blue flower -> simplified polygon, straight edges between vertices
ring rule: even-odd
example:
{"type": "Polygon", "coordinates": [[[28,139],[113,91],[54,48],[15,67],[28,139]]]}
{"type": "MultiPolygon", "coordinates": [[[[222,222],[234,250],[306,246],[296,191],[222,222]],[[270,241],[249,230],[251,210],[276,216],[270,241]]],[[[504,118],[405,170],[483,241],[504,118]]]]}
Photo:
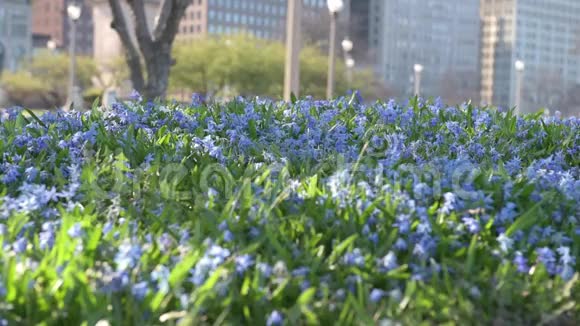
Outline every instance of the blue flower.
{"type": "Polygon", "coordinates": [[[132,90],[129,96],[130,99],[134,101],[141,102],[143,101],[143,98],[140,93],[136,90],[132,90]]]}
{"type": "Polygon", "coordinates": [[[382,290],[376,288],[372,290],[369,296],[370,301],[374,303],[376,303],[380,301],[386,294],[386,292],[382,290]]]}
{"type": "Polygon", "coordinates": [[[268,316],[266,324],[268,326],[276,326],[283,325],[284,320],[283,316],[279,311],[275,310],[274,311],[273,310],[269,316],[268,316]]]}
{"type": "Polygon", "coordinates": [[[479,233],[481,229],[481,227],[479,222],[477,219],[469,217],[463,217],[462,220],[465,225],[469,231],[470,233],[475,234],[479,233]]]}
{"type": "Polygon", "coordinates": [[[131,291],[132,295],[138,300],[142,300],[146,295],[149,289],[148,287],[148,283],[144,281],[135,284],[132,286],[131,291]]]}
{"type": "Polygon", "coordinates": [[[557,251],[560,256],[560,262],[565,265],[575,265],[576,259],[575,257],[571,255],[571,251],[569,247],[562,246],[558,248],[557,247],[557,251]]]}
{"type": "Polygon", "coordinates": [[[379,260],[379,270],[382,272],[387,272],[391,270],[396,269],[398,266],[397,262],[397,258],[394,252],[393,251],[389,251],[383,258],[379,260]]]}
{"type": "Polygon", "coordinates": [[[67,234],[72,238],[77,238],[82,237],[83,233],[83,231],[82,226],[80,222],[78,222],[74,224],[68,229],[67,234]]]}
{"type": "Polygon", "coordinates": [[[165,266],[161,265],[158,265],[151,274],[151,279],[157,282],[157,290],[161,293],[165,294],[169,292],[169,279],[170,273],[169,269],[165,266]]]}
{"type": "Polygon", "coordinates": [[[39,234],[39,245],[42,250],[49,249],[53,247],[55,240],[55,233],[51,230],[47,230],[45,231],[41,231],[39,234]]]}
{"type": "Polygon", "coordinates": [[[157,243],[161,251],[165,252],[171,249],[171,248],[173,244],[173,239],[168,233],[164,233],[157,239],[157,243]]]}
{"type": "Polygon", "coordinates": [[[11,164],[5,172],[4,176],[2,178],[2,182],[6,184],[10,184],[16,182],[21,175],[21,174],[19,170],[21,169],[16,165],[11,164]]]}
{"type": "Polygon", "coordinates": [[[120,246],[114,260],[116,264],[118,270],[124,270],[134,268],[138,263],[141,257],[142,253],[141,247],[137,244],[133,244],[129,241],[125,240],[120,246]]]}
{"type": "Polygon", "coordinates": [[[216,269],[225,262],[225,260],[232,254],[229,250],[216,245],[211,245],[206,252],[202,258],[197,262],[195,266],[190,272],[192,276],[190,279],[193,284],[198,286],[204,283],[209,273],[216,269]]]}
{"type": "Polygon", "coordinates": [[[528,273],[529,269],[529,266],[526,264],[528,263],[526,258],[523,256],[521,252],[517,251],[515,254],[515,258],[514,258],[513,262],[517,267],[518,272],[524,273],[528,273]]]}
{"type": "Polygon", "coordinates": [[[343,257],[343,263],[349,266],[356,266],[360,267],[364,266],[365,262],[365,259],[360,249],[356,248],[351,252],[346,253],[343,257]]]}
{"type": "Polygon", "coordinates": [[[3,283],[0,280],[0,298],[4,298],[6,295],[7,291],[3,283]]]}
{"type": "Polygon", "coordinates": [[[195,107],[197,107],[202,106],[204,101],[204,97],[203,95],[198,93],[193,93],[191,99],[191,105],[195,107]]]}
{"type": "Polygon", "coordinates": [[[497,238],[497,240],[500,246],[500,249],[505,253],[509,252],[509,250],[511,250],[514,241],[503,233],[501,233],[497,238]]]}
{"type": "Polygon", "coordinates": [[[548,273],[552,275],[556,273],[556,259],[555,255],[553,251],[547,247],[543,247],[536,250],[537,256],[538,261],[543,264],[548,272],[548,273]]]}
{"type": "Polygon", "coordinates": [[[272,272],[272,268],[269,264],[261,262],[256,265],[256,269],[266,278],[268,278],[271,276],[272,272]]]}
{"type": "Polygon", "coordinates": [[[458,122],[454,121],[447,121],[446,124],[447,129],[452,133],[455,138],[459,138],[464,132],[462,127],[460,126],[458,122]]]}
{"type": "Polygon", "coordinates": [[[103,227],[102,231],[104,235],[106,235],[112,230],[114,225],[113,224],[112,222],[106,222],[103,226],[103,227]]]}
{"type": "Polygon", "coordinates": [[[22,253],[26,250],[28,243],[27,239],[24,237],[22,237],[18,239],[12,244],[12,247],[15,253],[22,253]]]}
{"type": "Polygon", "coordinates": [[[518,156],[514,157],[510,160],[506,162],[504,166],[506,170],[510,175],[514,175],[521,170],[521,160],[518,156]]]}
{"type": "Polygon", "coordinates": [[[440,210],[444,214],[450,214],[456,207],[456,202],[457,202],[455,194],[449,192],[444,194],[444,201],[443,205],[440,210]]]}
{"type": "Polygon", "coordinates": [[[501,224],[508,224],[512,223],[517,216],[517,210],[516,212],[517,207],[516,204],[512,203],[513,202],[508,202],[505,207],[502,208],[500,212],[496,217],[496,221],[501,224]]]}
{"type": "Polygon", "coordinates": [[[115,293],[120,291],[126,287],[129,283],[129,276],[127,272],[125,271],[118,271],[113,273],[108,281],[108,282],[102,290],[106,293],[115,293]]]}
{"type": "Polygon", "coordinates": [[[232,242],[234,239],[234,234],[229,230],[225,230],[223,234],[224,241],[228,242],[232,242]]]}
{"type": "Polygon", "coordinates": [[[242,274],[255,263],[251,255],[247,254],[245,254],[235,258],[236,271],[238,274],[242,274]]]}
{"type": "Polygon", "coordinates": [[[398,238],[395,242],[394,247],[395,249],[400,250],[406,250],[408,247],[407,243],[404,239],[400,238],[398,238]]]}
{"type": "Polygon", "coordinates": [[[306,276],[310,272],[310,268],[306,267],[303,266],[303,267],[296,268],[296,269],[292,271],[292,275],[296,277],[301,276],[306,276]]]}

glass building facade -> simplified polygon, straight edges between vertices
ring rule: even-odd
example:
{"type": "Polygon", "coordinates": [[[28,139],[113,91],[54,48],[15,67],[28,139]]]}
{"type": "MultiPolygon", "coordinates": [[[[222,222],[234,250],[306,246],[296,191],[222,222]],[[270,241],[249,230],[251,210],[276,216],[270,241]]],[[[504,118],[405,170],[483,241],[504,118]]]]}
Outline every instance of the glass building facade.
{"type": "MultiPolygon", "coordinates": [[[[181,23],[179,34],[181,38],[188,38],[206,35],[214,35],[248,33],[260,38],[276,40],[284,40],[285,34],[287,0],[193,0],[181,23]]],[[[326,0],[304,0],[304,6],[306,13],[326,10],[326,0]]]]}
{"type": "Polygon", "coordinates": [[[3,62],[0,62],[0,70],[4,69],[13,71],[17,69],[23,60],[24,60],[30,55],[32,46],[32,40],[30,27],[31,25],[31,10],[30,1],[26,0],[3,0],[0,9],[0,58],[3,62]]]}
{"type": "Polygon", "coordinates": [[[406,98],[413,94],[414,64],[421,64],[424,68],[421,77],[421,94],[425,96],[441,96],[446,102],[453,103],[470,98],[477,101],[479,97],[479,43],[480,39],[479,0],[376,0],[371,2],[372,14],[370,20],[369,40],[376,53],[376,71],[399,98],[406,98]]]}
{"type": "Polygon", "coordinates": [[[516,73],[514,64],[516,60],[522,60],[525,64],[523,75],[521,104],[523,112],[532,112],[543,106],[558,105],[557,101],[564,96],[567,89],[580,82],[580,51],[575,51],[580,33],[580,0],[482,0],[481,14],[482,24],[481,77],[481,96],[484,103],[512,107],[515,103],[516,73]]]}

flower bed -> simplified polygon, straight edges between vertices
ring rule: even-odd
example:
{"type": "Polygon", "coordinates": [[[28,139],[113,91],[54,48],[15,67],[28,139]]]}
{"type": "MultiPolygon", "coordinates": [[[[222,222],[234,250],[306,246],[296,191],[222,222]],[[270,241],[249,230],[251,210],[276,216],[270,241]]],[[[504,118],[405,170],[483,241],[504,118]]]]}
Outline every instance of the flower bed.
{"type": "Polygon", "coordinates": [[[0,126],[0,244],[0,317],[9,324],[106,324],[120,325],[171,324],[350,324],[397,323],[522,324],[579,322],[580,294],[576,260],[580,254],[579,119],[535,116],[518,117],[509,112],[471,107],[447,108],[438,103],[381,103],[362,105],[355,96],[328,101],[301,100],[291,104],[258,100],[205,105],[196,98],[190,106],[133,102],[87,113],[47,113],[41,116],[14,111],[2,118],[0,126]]]}

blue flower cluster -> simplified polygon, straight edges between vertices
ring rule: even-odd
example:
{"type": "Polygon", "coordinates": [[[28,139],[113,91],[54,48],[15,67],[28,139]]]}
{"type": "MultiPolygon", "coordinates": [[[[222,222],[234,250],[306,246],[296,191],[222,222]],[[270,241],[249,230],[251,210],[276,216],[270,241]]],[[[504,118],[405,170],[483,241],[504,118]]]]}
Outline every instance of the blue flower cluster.
{"type": "MultiPolygon", "coordinates": [[[[501,305],[497,293],[513,295],[578,284],[577,259],[580,254],[580,119],[517,115],[491,108],[453,107],[418,99],[400,105],[393,101],[365,105],[355,95],[330,101],[303,99],[293,103],[238,98],[226,104],[208,104],[194,95],[191,105],[145,102],[136,93],[133,101],[83,113],[46,113],[39,117],[15,110],[0,122],[0,245],[0,300],[0,315],[15,323],[24,320],[79,323],[99,316],[113,323],[156,323],[161,317],[201,323],[218,320],[275,325],[300,322],[325,323],[370,317],[411,323],[430,318],[440,321],[490,314],[491,321],[501,305]],[[489,302],[479,313],[450,316],[450,309],[426,309],[425,301],[437,306],[435,294],[479,302],[457,307],[472,307],[489,302]],[[505,282],[512,284],[509,290],[499,289],[505,282]]],[[[532,319],[559,304],[526,311],[532,319]]]]}

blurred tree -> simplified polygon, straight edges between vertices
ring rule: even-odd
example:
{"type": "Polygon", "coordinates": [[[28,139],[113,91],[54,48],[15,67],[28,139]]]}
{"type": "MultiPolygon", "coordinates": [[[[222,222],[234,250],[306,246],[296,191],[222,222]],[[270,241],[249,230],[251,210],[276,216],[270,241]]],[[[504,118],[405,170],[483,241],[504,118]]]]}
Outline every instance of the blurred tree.
{"type": "Polygon", "coordinates": [[[45,97],[48,92],[48,86],[42,82],[39,78],[36,78],[29,73],[24,71],[20,71],[18,72],[4,72],[1,79],[1,83],[6,92],[7,100],[8,104],[25,107],[29,107],[31,102],[32,103],[44,106],[49,102],[45,97]]]}
{"type": "MultiPolygon", "coordinates": [[[[9,100],[12,104],[22,106],[39,105],[50,108],[62,106],[66,102],[69,64],[69,59],[68,55],[62,54],[55,54],[48,52],[41,52],[23,66],[21,70],[14,73],[4,73],[1,80],[3,87],[6,89],[9,100]]],[[[91,80],[96,74],[97,70],[92,58],[86,57],[77,57],[77,82],[82,89],[90,88],[92,84],[91,80]]]]}
{"type": "Polygon", "coordinates": [[[117,57],[105,63],[101,63],[100,69],[102,73],[98,73],[93,77],[93,81],[96,86],[97,87],[104,90],[111,87],[119,87],[128,80],[130,75],[129,68],[126,63],[125,58],[121,57],[117,57]]]}
{"type": "Polygon", "coordinates": [[[125,49],[126,55],[126,61],[129,68],[131,80],[135,89],[141,92],[147,98],[151,99],[159,97],[164,99],[168,86],[170,68],[174,62],[171,56],[172,47],[182,18],[186,9],[190,4],[192,0],[163,0],[154,26],[150,29],[146,14],[145,1],[140,0],[108,0],[113,16],[111,27],[116,30],[125,49]],[[123,1],[129,5],[133,14],[135,39],[134,39],[125,18],[122,5],[123,1]]]}
{"type": "MultiPolygon", "coordinates": [[[[197,40],[193,43],[177,43],[173,52],[177,62],[171,71],[170,80],[170,92],[174,94],[195,92],[210,95],[218,93],[223,93],[225,88],[232,88],[235,93],[243,95],[257,95],[278,98],[282,95],[284,70],[284,44],[277,42],[271,42],[246,35],[238,35],[218,38],[206,38],[197,40]]],[[[301,94],[321,98],[325,96],[327,68],[327,57],[321,53],[317,47],[307,46],[301,51],[301,94]]],[[[375,80],[371,71],[354,71],[351,86],[347,82],[345,65],[340,61],[337,66],[337,93],[344,94],[349,88],[364,90],[363,96],[374,97],[385,91],[385,87],[375,80]]]]}

